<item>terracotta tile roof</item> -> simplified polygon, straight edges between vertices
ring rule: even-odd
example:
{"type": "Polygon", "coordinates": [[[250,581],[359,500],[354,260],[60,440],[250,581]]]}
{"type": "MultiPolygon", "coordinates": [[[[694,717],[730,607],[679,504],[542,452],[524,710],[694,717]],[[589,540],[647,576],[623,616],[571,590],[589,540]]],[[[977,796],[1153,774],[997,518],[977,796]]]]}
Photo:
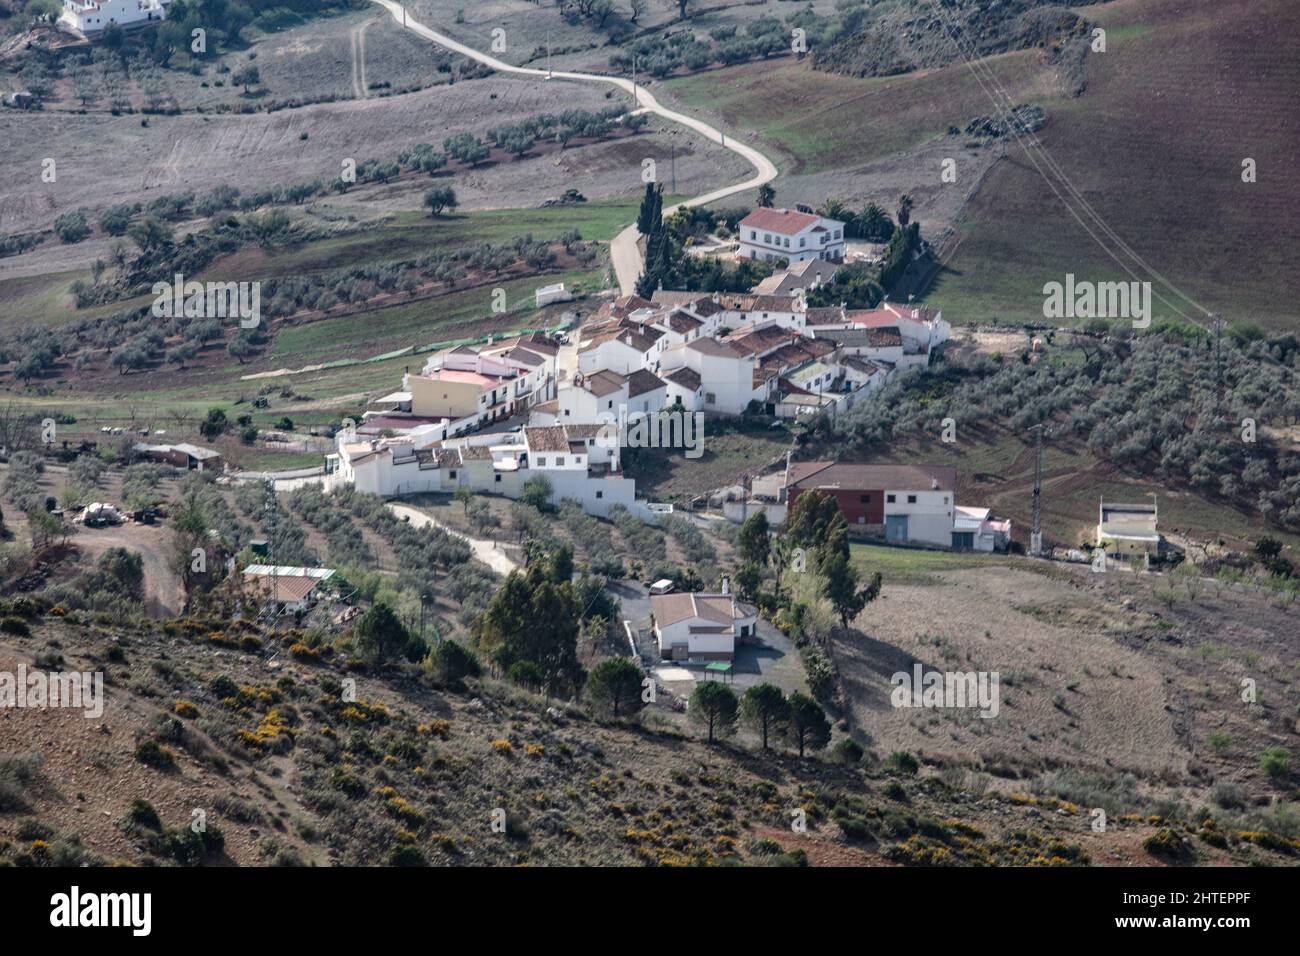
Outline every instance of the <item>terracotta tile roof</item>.
{"type": "Polygon", "coordinates": [[[665,383],[658,377],[647,370],[641,369],[633,372],[628,376],[627,381],[629,392],[629,398],[650,392],[665,387],[665,383]]]}
{"type": "Polygon", "coordinates": [[[546,356],[553,356],[558,353],[559,345],[549,335],[543,332],[533,332],[517,338],[503,341],[495,344],[513,347],[522,347],[533,353],[546,356]]]}
{"type": "Polygon", "coordinates": [[[683,334],[691,332],[703,325],[703,321],[679,309],[675,309],[660,321],[674,331],[683,334]]]}
{"type": "Polygon", "coordinates": [[[900,330],[896,327],[869,328],[867,335],[867,341],[870,346],[879,347],[902,346],[902,338],[900,330]]]}
{"type": "Polygon", "coordinates": [[[748,351],[727,341],[710,338],[701,338],[688,343],[685,347],[699,352],[703,354],[717,357],[736,358],[750,358],[748,351]]]}
{"type": "Polygon", "coordinates": [[[764,208],[760,207],[740,221],[739,226],[764,230],[789,236],[794,235],[819,221],[819,216],[785,209],[764,208]]]}
{"type": "Polygon", "coordinates": [[[933,321],[939,316],[939,310],[907,304],[891,303],[883,303],[882,308],[902,317],[914,319],[920,321],[933,321]]]}
{"type": "Polygon", "coordinates": [[[253,574],[246,574],[245,577],[252,587],[265,594],[271,594],[273,600],[280,603],[292,603],[304,600],[309,596],[319,582],[318,578],[276,575],[273,579],[271,575],[253,574]],[[272,592],[272,579],[275,587],[272,592]]]}
{"type": "Polygon", "coordinates": [[[847,321],[843,309],[839,306],[830,306],[826,307],[812,307],[807,309],[805,314],[806,322],[813,325],[834,323],[847,321]]]}
{"type": "Polygon", "coordinates": [[[688,367],[684,366],[664,375],[665,379],[692,391],[697,391],[701,384],[701,376],[696,372],[688,367]]]}
{"type": "Polygon", "coordinates": [[[621,374],[606,369],[603,369],[584,375],[582,386],[596,396],[602,397],[622,390],[628,380],[621,374]]]}
{"type": "Polygon", "coordinates": [[[729,336],[727,340],[737,347],[742,348],[749,354],[754,355],[789,344],[797,334],[774,325],[757,328],[753,328],[738,335],[729,336]]]}
{"type": "Polygon", "coordinates": [[[529,450],[533,452],[564,452],[569,450],[569,439],[565,431],[565,426],[525,427],[524,432],[529,450]]]}
{"type": "Polygon", "coordinates": [[[700,293],[687,291],[657,290],[652,293],[653,305],[665,307],[688,307],[700,297],[700,293]]]}
{"type": "Polygon", "coordinates": [[[460,446],[459,450],[461,462],[463,464],[468,461],[475,460],[491,460],[492,456],[490,446],[482,444],[460,446]]]}
{"type": "Polygon", "coordinates": [[[736,603],[731,595],[703,594],[685,592],[662,595],[651,595],[650,600],[656,626],[663,627],[694,618],[701,618],[716,625],[721,625],[724,632],[732,626],[735,620],[750,616],[736,603]]]}
{"type": "Polygon", "coordinates": [[[956,470],[951,466],[923,465],[860,464],[828,462],[803,462],[790,464],[789,486],[807,490],[822,487],[832,487],[850,490],[877,490],[892,489],[925,491],[934,489],[934,482],[938,482],[937,490],[951,491],[955,488],[956,470]]]}
{"type": "Polygon", "coordinates": [[[704,318],[709,317],[723,311],[723,307],[708,296],[694,300],[687,306],[697,315],[704,318]]]}

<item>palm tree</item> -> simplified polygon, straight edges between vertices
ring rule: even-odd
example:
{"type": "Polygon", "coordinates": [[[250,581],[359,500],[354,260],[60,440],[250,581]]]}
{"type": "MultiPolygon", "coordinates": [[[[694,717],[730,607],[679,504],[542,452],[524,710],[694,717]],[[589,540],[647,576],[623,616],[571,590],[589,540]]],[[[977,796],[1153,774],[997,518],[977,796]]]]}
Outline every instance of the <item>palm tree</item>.
{"type": "Polygon", "coordinates": [[[869,203],[857,217],[857,223],[860,234],[863,238],[874,239],[883,239],[888,228],[892,224],[887,213],[878,204],[869,203]]]}
{"type": "Polygon", "coordinates": [[[909,194],[905,194],[900,198],[897,216],[899,224],[903,226],[908,225],[910,218],[910,214],[915,203],[909,194]]]}
{"type": "Polygon", "coordinates": [[[837,199],[831,198],[826,201],[818,212],[823,217],[839,221],[846,221],[850,216],[849,211],[845,203],[837,199]]]}

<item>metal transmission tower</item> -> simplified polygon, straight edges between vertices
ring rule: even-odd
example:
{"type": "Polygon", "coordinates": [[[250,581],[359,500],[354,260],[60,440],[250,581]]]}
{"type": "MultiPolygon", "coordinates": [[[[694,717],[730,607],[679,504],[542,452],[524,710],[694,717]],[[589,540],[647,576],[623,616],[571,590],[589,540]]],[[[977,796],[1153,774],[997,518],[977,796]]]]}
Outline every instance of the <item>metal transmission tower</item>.
{"type": "Polygon", "coordinates": [[[277,565],[275,547],[278,506],[274,478],[267,478],[264,483],[266,497],[264,511],[264,526],[267,536],[267,560],[270,568],[268,601],[264,612],[268,625],[274,629],[278,615],[276,604],[277,565]]]}
{"type": "Polygon", "coordinates": [[[1223,387],[1223,371],[1221,357],[1221,335],[1226,323],[1220,314],[1212,313],[1210,316],[1212,328],[1215,338],[1216,394],[1216,406],[1222,403],[1223,387]]]}
{"type": "Polygon", "coordinates": [[[1038,557],[1042,557],[1041,509],[1042,455],[1042,437],[1044,425],[1040,423],[1034,427],[1035,439],[1034,479],[1032,505],[1032,523],[1030,543],[1030,555],[1038,557]]]}

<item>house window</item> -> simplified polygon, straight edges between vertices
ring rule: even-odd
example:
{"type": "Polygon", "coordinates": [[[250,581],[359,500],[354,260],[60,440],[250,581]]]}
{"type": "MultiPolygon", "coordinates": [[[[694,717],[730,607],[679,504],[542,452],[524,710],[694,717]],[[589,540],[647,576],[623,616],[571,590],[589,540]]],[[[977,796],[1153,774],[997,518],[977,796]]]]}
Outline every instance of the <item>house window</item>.
{"type": "Polygon", "coordinates": [[[449,473],[449,478],[453,480],[457,478],[457,471],[452,469],[449,473]]]}
{"type": "Polygon", "coordinates": [[[607,407],[612,409],[613,402],[611,400],[607,402],[607,407]]]}
{"type": "Polygon", "coordinates": [[[751,230],[751,240],[756,240],[757,236],[757,234],[755,230],[751,230]]]}
{"type": "Polygon", "coordinates": [[[915,504],[917,501],[917,496],[913,494],[907,496],[907,502],[910,504],[915,504]]]}
{"type": "Polygon", "coordinates": [[[596,493],[596,498],[598,499],[602,499],[603,497],[603,491],[601,490],[597,490],[596,493]]]}
{"type": "Polygon", "coordinates": [[[558,456],[555,461],[556,467],[563,467],[565,464],[565,458],[562,456],[558,456]]]}
{"type": "Polygon", "coordinates": [[[710,404],[716,403],[716,397],[715,393],[706,393],[706,402],[710,404]]]}
{"type": "Polygon", "coordinates": [[[949,500],[947,495],[943,496],[943,502],[946,506],[947,505],[949,504],[949,500]]]}
{"type": "Polygon", "coordinates": [[[546,467],[546,458],[543,456],[539,456],[537,459],[537,463],[538,467],[546,467]]]}
{"type": "Polygon", "coordinates": [[[860,503],[865,504],[871,503],[871,494],[864,494],[860,496],[860,503]]]}
{"type": "Polygon", "coordinates": [[[886,498],[887,503],[895,503],[897,497],[893,494],[888,494],[886,498]]]}
{"type": "Polygon", "coordinates": [[[494,476],[494,481],[499,484],[502,480],[502,475],[498,474],[494,476]]]}
{"type": "Polygon", "coordinates": [[[564,409],[564,414],[566,417],[571,415],[571,413],[569,409],[564,409]]]}
{"type": "Polygon", "coordinates": [[[799,246],[801,249],[806,247],[806,237],[800,237],[799,246]]]}
{"type": "Polygon", "coordinates": [[[764,242],[767,244],[771,244],[772,240],[771,234],[764,233],[764,242]]]}

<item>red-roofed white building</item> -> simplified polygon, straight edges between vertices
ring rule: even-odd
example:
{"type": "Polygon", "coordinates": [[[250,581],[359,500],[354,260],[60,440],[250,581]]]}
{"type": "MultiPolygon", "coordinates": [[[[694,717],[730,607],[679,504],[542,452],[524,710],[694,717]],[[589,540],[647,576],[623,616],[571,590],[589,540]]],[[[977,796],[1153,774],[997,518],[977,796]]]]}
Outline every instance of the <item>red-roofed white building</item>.
{"type": "Polygon", "coordinates": [[[844,257],[844,223],[812,214],[783,209],[764,208],[760,207],[738,223],[739,241],[738,257],[766,261],[773,261],[784,258],[793,263],[813,259],[839,261],[844,257]]]}
{"type": "Polygon", "coordinates": [[[933,349],[947,341],[951,333],[951,326],[942,319],[942,313],[938,310],[905,304],[885,302],[874,310],[846,313],[845,319],[852,324],[866,329],[898,328],[908,350],[915,352],[933,349]]]}

